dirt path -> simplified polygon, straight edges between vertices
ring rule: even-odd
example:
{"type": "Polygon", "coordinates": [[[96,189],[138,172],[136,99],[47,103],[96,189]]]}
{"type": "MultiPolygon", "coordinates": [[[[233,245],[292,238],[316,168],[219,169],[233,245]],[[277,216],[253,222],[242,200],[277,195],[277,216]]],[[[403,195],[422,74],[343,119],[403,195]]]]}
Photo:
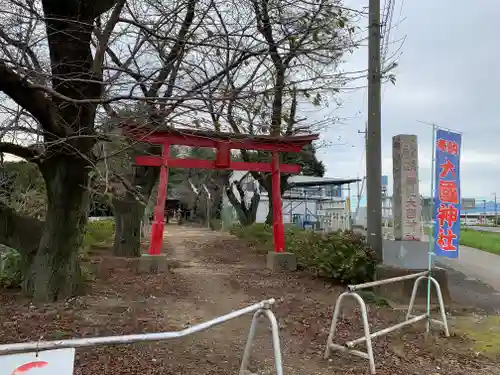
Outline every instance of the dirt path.
{"type": "MultiPolygon", "coordinates": [[[[197,312],[190,320],[195,321],[202,316],[206,319],[221,315],[263,299],[274,297],[279,301],[274,310],[280,321],[285,374],[352,374],[366,373],[366,361],[336,356],[329,361],[322,360],[322,356],[333,302],[341,290],[304,275],[272,274],[264,268],[264,256],[235,244],[235,239],[227,235],[199,228],[177,227],[168,232],[166,239],[172,258],[180,262],[180,267],[174,271],[189,280],[189,289],[200,298],[192,309],[197,312]]],[[[377,362],[381,368],[380,373],[392,374],[405,363],[412,374],[438,374],[443,365],[451,368],[441,374],[462,374],[463,364],[460,358],[447,360],[447,351],[465,351],[464,346],[453,339],[446,341],[436,337],[430,346],[423,339],[421,327],[411,327],[403,333],[392,335],[388,341],[383,339],[376,343],[377,362]],[[441,350],[432,348],[433,345],[442,345],[441,350]],[[441,351],[444,358],[436,358],[441,351]],[[397,339],[400,335],[407,340],[397,339]]],[[[214,330],[208,331],[196,338],[208,346],[212,345],[212,352],[235,352],[241,354],[250,322],[250,317],[232,321],[214,330]]],[[[269,330],[263,325],[259,331],[252,370],[260,374],[273,373],[272,353],[269,330]]],[[[374,326],[386,326],[388,321],[400,318],[399,314],[386,309],[380,309],[374,306],[371,312],[379,318],[374,326]]],[[[346,318],[347,329],[359,337],[360,331],[352,328],[359,327],[359,318],[356,313],[346,318]]],[[[472,360],[467,363],[473,366],[476,375],[482,373],[472,360]]],[[[347,332],[339,332],[345,338],[347,332]]]]}
{"type": "MultiPolygon", "coordinates": [[[[173,230],[167,230],[165,235],[166,249],[169,258],[175,261],[179,266],[172,271],[183,276],[190,290],[194,292],[192,296],[191,308],[183,307],[186,319],[191,322],[200,322],[200,317],[206,319],[214,318],[229,313],[237,308],[244,307],[249,300],[248,296],[240,290],[231,287],[231,279],[232,267],[224,265],[211,264],[199,256],[203,254],[203,247],[211,244],[228,236],[206,229],[187,227],[176,227],[172,226],[173,230]]],[[[242,327],[241,322],[232,321],[225,324],[224,328],[236,329],[242,327]]],[[[202,335],[205,337],[209,337],[228,330],[217,329],[212,333],[202,335]]],[[[248,328],[247,318],[243,327],[248,328]]]]}
{"type": "MultiPolygon", "coordinates": [[[[178,265],[169,273],[154,275],[138,275],[135,271],[135,259],[119,259],[105,255],[86,260],[98,266],[86,296],[61,303],[35,307],[15,292],[0,292],[0,343],[38,340],[42,335],[46,339],[112,335],[180,330],[271,297],[277,298],[277,304],[272,308],[279,321],[285,375],[332,375],[367,374],[367,361],[334,354],[329,362],[322,359],[334,301],[343,289],[301,273],[272,273],[265,269],[265,256],[246,246],[234,237],[205,229],[168,225],[165,231],[165,254],[178,265]]],[[[201,333],[177,340],[151,344],[141,344],[78,349],[74,375],[237,375],[252,316],[246,316],[201,333]]],[[[498,375],[498,361],[475,354],[468,340],[460,335],[446,339],[437,334],[425,341],[420,327],[416,326],[376,340],[374,348],[379,375],[407,374],[412,375],[498,375]]],[[[259,375],[274,374],[270,330],[266,324],[261,324],[257,333],[251,370],[259,375]]],[[[359,311],[352,309],[346,311],[338,329],[339,341],[361,336],[359,311]]],[[[402,315],[385,307],[370,305],[370,320],[375,330],[401,320],[402,315]]]]}
{"type": "MultiPolygon", "coordinates": [[[[213,318],[271,297],[280,298],[279,293],[266,287],[269,272],[262,267],[262,258],[258,256],[253,256],[229,245],[233,245],[234,238],[225,234],[204,229],[185,227],[179,227],[166,233],[167,252],[171,251],[171,259],[179,262],[179,267],[173,271],[188,280],[189,289],[198,297],[191,309],[182,308],[193,313],[188,319],[193,322],[213,318]],[[249,277],[254,279],[255,284],[249,283],[249,277]]],[[[228,322],[217,328],[196,336],[194,340],[205,345],[212,346],[211,351],[218,352],[234,353],[239,361],[241,357],[251,321],[251,315],[228,322]]],[[[252,370],[259,374],[272,374],[274,370],[270,331],[267,323],[263,322],[259,328],[254,346],[252,370]]],[[[328,361],[318,367],[315,363],[312,367],[298,357],[293,366],[285,364],[287,374],[318,373],[328,368],[328,361]]],[[[282,321],[281,328],[285,327],[286,323],[282,321]]]]}

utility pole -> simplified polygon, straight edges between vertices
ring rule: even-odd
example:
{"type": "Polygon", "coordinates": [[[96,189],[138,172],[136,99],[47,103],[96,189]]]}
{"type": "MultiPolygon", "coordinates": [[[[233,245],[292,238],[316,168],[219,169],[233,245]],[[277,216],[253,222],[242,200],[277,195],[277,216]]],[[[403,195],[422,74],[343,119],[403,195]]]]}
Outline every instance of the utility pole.
{"type": "Polygon", "coordinates": [[[497,226],[498,224],[498,217],[497,200],[497,195],[495,191],[494,196],[495,218],[494,226],[497,226]]]}
{"type": "Polygon", "coordinates": [[[367,242],[375,251],[379,260],[382,261],[382,214],[381,183],[382,165],[381,150],[381,59],[380,46],[381,42],[380,27],[380,0],[369,0],[369,25],[368,48],[369,59],[368,62],[368,115],[366,151],[367,203],[367,242]]]}

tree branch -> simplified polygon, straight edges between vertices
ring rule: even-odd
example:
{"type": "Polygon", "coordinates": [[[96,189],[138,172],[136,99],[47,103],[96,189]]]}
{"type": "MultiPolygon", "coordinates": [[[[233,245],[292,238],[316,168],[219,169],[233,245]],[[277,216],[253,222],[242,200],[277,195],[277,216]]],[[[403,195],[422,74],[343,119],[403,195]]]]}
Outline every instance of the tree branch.
{"type": "Polygon", "coordinates": [[[109,42],[112,32],[119,19],[120,14],[127,0],[118,0],[104,28],[103,32],[99,35],[98,42],[93,63],[93,71],[101,77],[102,75],[102,67],[105,55],[109,42]]]}
{"type": "Polygon", "coordinates": [[[133,71],[128,68],[128,66],[133,59],[136,53],[140,48],[145,41],[145,39],[143,39],[130,54],[130,58],[126,62],[122,63],[119,58],[112,49],[108,46],[106,51],[108,55],[115,64],[127,74],[135,80],[136,80],[141,90],[146,97],[147,95],[147,88],[143,81],[146,79],[140,74],[133,71]]]}
{"type": "Polygon", "coordinates": [[[176,59],[181,59],[183,54],[183,48],[184,50],[186,36],[193,22],[195,13],[195,7],[197,3],[197,0],[189,0],[187,7],[187,11],[177,37],[177,40],[170,52],[164,65],[155,81],[148,92],[148,96],[157,96],[160,89],[171,72],[174,68],[174,63],[176,59]]]}
{"type": "Polygon", "coordinates": [[[52,102],[46,97],[42,91],[36,89],[25,79],[24,79],[12,69],[2,60],[0,60],[0,91],[2,91],[23,108],[27,111],[32,114],[34,118],[38,121],[44,130],[50,132],[55,132],[55,126],[53,106],[52,102]]]}
{"type": "Polygon", "coordinates": [[[40,160],[41,154],[33,148],[29,147],[24,147],[16,144],[5,142],[0,142],[0,154],[5,153],[11,154],[22,158],[28,161],[38,163],[40,160]]]}
{"type": "Polygon", "coordinates": [[[234,193],[231,184],[231,186],[226,189],[226,197],[227,195],[229,201],[236,211],[239,220],[242,225],[246,225],[247,223],[247,216],[244,210],[244,202],[238,200],[238,199],[234,193]]]}
{"type": "Polygon", "coordinates": [[[19,40],[15,40],[8,36],[4,31],[0,29],[0,38],[4,40],[6,43],[15,47],[20,51],[24,52],[29,58],[35,70],[39,75],[43,74],[43,70],[38,58],[29,44],[19,40]]]}
{"type": "Polygon", "coordinates": [[[286,133],[284,133],[288,136],[293,134],[294,130],[294,126],[296,123],[297,102],[297,90],[295,86],[292,90],[292,101],[288,118],[287,125],[286,133]]]}
{"type": "MultiPolygon", "coordinates": [[[[131,95],[119,95],[107,98],[99,98],[77,99],[68,96],[47,86],[35,84],[26,83],[25,88],[30,89],[37,90],[41,92],[45,92],[53,97],[69,103],[78,104],[99,104],[101,105],[122,100],[151,101],[160,100],[163,98],[155,97],[143,97],[131,95]]],[[[171,98],[172,103],[170,107],[164,111],[168,114],[172,113],[175,109],[189,99],[199,90],[220,78],[250,58],[260,55],[264,51],[260,50],[255,52],[250,52],[243,54],[237,59],[225,68],[221,70],[207,80],[197,84],[189,90],[183,96],[171,98]]],[[[2,86],[3,82],[0,81],[0,90],[2,90],[2,86]]],[[[2,77],[2,71],[0,66],[0,77],[2,77]]],[[[82,80],[82,82],[92,82],[89,80],[82,80]]],[[[43,97],[45,101],[48,98],[43,97]]]]}

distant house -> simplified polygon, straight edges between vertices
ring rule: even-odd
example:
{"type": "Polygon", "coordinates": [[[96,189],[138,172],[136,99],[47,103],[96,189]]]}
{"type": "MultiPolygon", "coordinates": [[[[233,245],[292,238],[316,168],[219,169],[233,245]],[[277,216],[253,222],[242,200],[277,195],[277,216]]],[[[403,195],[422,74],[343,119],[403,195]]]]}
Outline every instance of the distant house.
{"type": "MultiPolygon", "coordinates": [[[[289,189],[282,195],[283,219],[284,223],[293,223],[302,226],[311,226],[320,229],[325,226],[325,217],[329,217],[332,212],[344,215],[350,214],[350,184],[359,181],[355,179],[342,179],[295,175],[288,178],[289,189]]],[[[248,206],[253,195],[258,193],[261,195],[256,217],[256,223],[265,223],[269,209],[269,194],[251,175],[251,173],[243,171],[234,171],[230,177],[230,184],[239,180],[245,194],[243,198],[248,206]]],[[[231,189],[240,202],[242,198],[233,184],[231,189]]],[[[231,210],[229,201],[226,195],[223,204],[225,208],[231,210]]],[[[237,221],[236,216],[233,211],[231,221],[237,221]]]]}

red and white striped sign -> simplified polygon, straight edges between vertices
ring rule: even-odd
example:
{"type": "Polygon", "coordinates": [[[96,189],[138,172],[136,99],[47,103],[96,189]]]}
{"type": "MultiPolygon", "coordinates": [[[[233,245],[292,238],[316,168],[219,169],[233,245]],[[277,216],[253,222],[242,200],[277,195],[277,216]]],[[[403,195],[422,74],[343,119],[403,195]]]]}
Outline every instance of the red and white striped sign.
{"type": "Polygon", "coordinates": [[[37,353],[26,353],[0,356],[0,375],[72,375],[74,367],[75,348],[61,349],[48,351],[44,351],[37,353]]]}

